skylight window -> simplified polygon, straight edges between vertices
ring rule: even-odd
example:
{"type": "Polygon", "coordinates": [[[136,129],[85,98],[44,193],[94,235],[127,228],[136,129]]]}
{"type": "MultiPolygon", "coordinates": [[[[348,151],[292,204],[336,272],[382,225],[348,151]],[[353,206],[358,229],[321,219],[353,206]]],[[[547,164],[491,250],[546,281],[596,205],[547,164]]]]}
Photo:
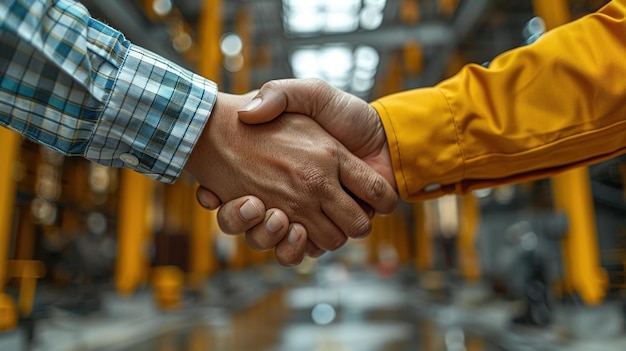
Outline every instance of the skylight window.
{"type": "Polygon", "coordinates": [[[378,28],[382,24],[383,12],[387,0],[283,0],[283,10],[284,16],[283,21],[285,29],[289,34],[296,35],[309,35],[319,33],[343,33],[355,31],[360,28],[370,30],[378,28]]]}
{"type": "Polygon", "coordinates": [[[373,86],[380,59],[378,53],[374,48],[367,46],[360,46],[355,49],[347,44],[329,44],[321,46],[299,48],[292,53],[290,60],[295,78],[319,78],[338,88],[364,98],[368,95],[373,86]]]}

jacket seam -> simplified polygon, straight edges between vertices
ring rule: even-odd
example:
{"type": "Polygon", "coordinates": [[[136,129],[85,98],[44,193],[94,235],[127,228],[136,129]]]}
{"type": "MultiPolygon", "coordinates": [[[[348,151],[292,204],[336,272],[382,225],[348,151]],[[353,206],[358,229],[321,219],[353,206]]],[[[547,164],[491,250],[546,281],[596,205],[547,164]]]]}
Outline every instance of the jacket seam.
{"type": "MultiPolygon", "coordinates": [[[[395,144],[397,147],[397,156],[402,177],[406,194],[410,194],[410,190],[409,188],[407,178],[406,180],[400,149],[400,144],[398,140],[397,134],[395,130],[395,126],[392,119],[384,104],[378,103],[379,106],[381,106],[385,113],[386,117],[389,122],[391,126],[393,134],[395,140],[395,144]]],[[[393,169],[393,164],[392,167],[393,169]]]]}
{"type": "Polygon", "coordinates": [[[441,89],[437,88],[437,90],[442,96],[445,102],[448,107],[451,119],[454,126],[455,135],[456,143],[459,149],[459,153],[461,157],[462,165],[462,173],[461,180],[465,179],[466,173],[466,164],[465,155],[462,146],[460,142],[460,133],[457,122],[456,122],[454,110],[446,95],[441,89]]]}

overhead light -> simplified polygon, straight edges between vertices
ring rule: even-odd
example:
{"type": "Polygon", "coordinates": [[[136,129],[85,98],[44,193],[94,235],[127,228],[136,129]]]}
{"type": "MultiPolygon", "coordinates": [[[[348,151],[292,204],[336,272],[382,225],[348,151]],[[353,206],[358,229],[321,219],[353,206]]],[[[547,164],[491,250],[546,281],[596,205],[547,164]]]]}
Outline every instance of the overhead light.
{"type": "Polygon", "coordinates": [[[240,52],[239,54],[232,56],[226,56],[224,59],[224,65],[225,69],[231,72],[236,72],[240,71],[243,67],[244,65],[244,61],[245,61],[243,56],[240,52]]]}
{"type": "Polygon", "coordinates": [[[383,10],[386,5],[386,0],[365,0],[363,1],[364,7],[365,7],[374,9],[379,11],[383,10]]]}
{"type": "Polygon", "coordinates": [[[174,48],[177,52],[184,52],[188,51],[191,47],[193,43],[192,36],[188,33],[183,31],[179,33],[173,37],[172,44],[174,48]]]}
{"type": "Polygon", "coordinates": [[[357,30],[359,26],[359,13],[362,5],[360,0],[283,0],[283,21],[286,31],[297,34],[306,34],[322,32],[335,33],[351,32],[357,30]]]}
{"type": "Polygon", "coordinates": [[[315,305],[312,311],[311,316],[315,324],[320,325],[325,325],[330,324],[334,320],[336,316],[336,312],[334,307],[327,303],[319,303],[315,305]]]}
{"type": "Polygon", "coordinates": [[[285,14],[285,25],[287,30],[294,33],[313,33],[321,31],[324,27],[325,23],[325,15],[316,9],[310,9],[312,10],[304,11],[296,10],[285,14]]]}
{"type": "Polygon", "coordinates": [[[353,12],[352,13],[357,12],[360,6],[361,0],[323,0],[319,2],[328,10],[333,11],[353,12]]]}
{"type": "Polygon", "coordinates": [[[359,24],[357,15],[355,17],[355,13],[342,11],[344,12],[336,11],[338,12],[330,12],[326,14],[326,18],[325,29],[326,32],[351,32],[357,29],[359,24]]]}
{"type": "Polygon", "coordinates": [[[243,47],[243,43],[241,39],[237,34],[233,33],[228,33],[221,37],[220,46],[222,53],[226,56],[235,56],[241,53],[243,47]]]}
{"type": "Polygon", "coordinates": [[[372,77],[365,77],[365,78],[358,75],[355,75],[352,80],[351,86],[351,90],[355,92],[364,92],[368,91],[373,88],[374,80],[372,77]]]}
{"type": "Polygon", "coordinates": [[[348,43],[339,43],[320,46],[311,46],[298,48],[291,54],[290,61],[293,73],[296,78],[320,78],[337,88],[344,90],[362,97],[366,97],[373,87],[380,59],[378,52],[370,46],[360,46],[354,49],[348,43]]]}
{"type": "Polygon", "coordinates": [[[341,45],[326,46],[320,51],[321,67],[323,67],[323,74],[330,77],[337,76],[345,76],[350,72],[353,66],[353,57],[351,49],[347,46],[341,45]]]}
{"type": "Polygon", "coordinates": [[[313,0],[283,0],[283,4],[288,7],[293,8],[308,8],[315,7],[319,6],[319,5],[318,1],[313,0]]]}
{"type": "Polygon", "coordinates": [[[303,48],[294,51],[291,56],[291,64],[294,74],[296,78],[321,78],[318,72],[319,59],[318,58],[318,48],[303,48]]]}
{"type": "Polygon", "coordinates": [[[173,6],[171,0],[154,0],[152,4],[152,8],[155,14],[159,16],[165,16],[169,14],[172,10],[173,6]]]}
{"type": "Polygon", "coordinates": [[[381,11],[371,7],[365,7],[360,14],[360,21],[361,27],[368,30],[372,30],[378,28],[382,23],[383,18],[383,14],[381,11]]]}
{"type": "Polygon", "coordinates": [[[378,52],[373,48],[369,46],[359,46],[355,51],[355,67],[365,70],[376,70],[378,66],[380,59],[378,52]]]}

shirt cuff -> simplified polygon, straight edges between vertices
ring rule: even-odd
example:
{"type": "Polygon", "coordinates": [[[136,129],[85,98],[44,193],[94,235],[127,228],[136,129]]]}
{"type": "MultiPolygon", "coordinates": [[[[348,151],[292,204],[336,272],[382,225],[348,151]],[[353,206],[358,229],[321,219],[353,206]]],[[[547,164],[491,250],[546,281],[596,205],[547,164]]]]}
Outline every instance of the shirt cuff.
{"type": "Polygon", "coordinates": [[[216,84],[153,53],[132,44],[114,83],[111,94],[85,153],[86,158],[107,166],[130,168],[156,180],[169,183],[174,182],[182,171],[209,117],[217,96],[217,88],[216,84]]]}

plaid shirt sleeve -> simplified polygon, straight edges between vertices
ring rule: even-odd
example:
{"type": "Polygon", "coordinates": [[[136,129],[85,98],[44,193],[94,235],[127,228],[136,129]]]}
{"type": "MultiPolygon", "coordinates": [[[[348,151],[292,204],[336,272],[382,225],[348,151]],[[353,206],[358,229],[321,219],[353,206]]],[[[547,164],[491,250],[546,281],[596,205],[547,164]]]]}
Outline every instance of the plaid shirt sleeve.
{"type": "Polygon", "coordinates": [[[172,182],[179,176],[212,110],[217,94],[215,84],[153,53],[132,44],[118,31],[92,18],[82,5],[70,0],[0,0],[0,123],[30,139],[68,155],[79,155],[106,166],[131,168],[159,181],[172,182]]]}

